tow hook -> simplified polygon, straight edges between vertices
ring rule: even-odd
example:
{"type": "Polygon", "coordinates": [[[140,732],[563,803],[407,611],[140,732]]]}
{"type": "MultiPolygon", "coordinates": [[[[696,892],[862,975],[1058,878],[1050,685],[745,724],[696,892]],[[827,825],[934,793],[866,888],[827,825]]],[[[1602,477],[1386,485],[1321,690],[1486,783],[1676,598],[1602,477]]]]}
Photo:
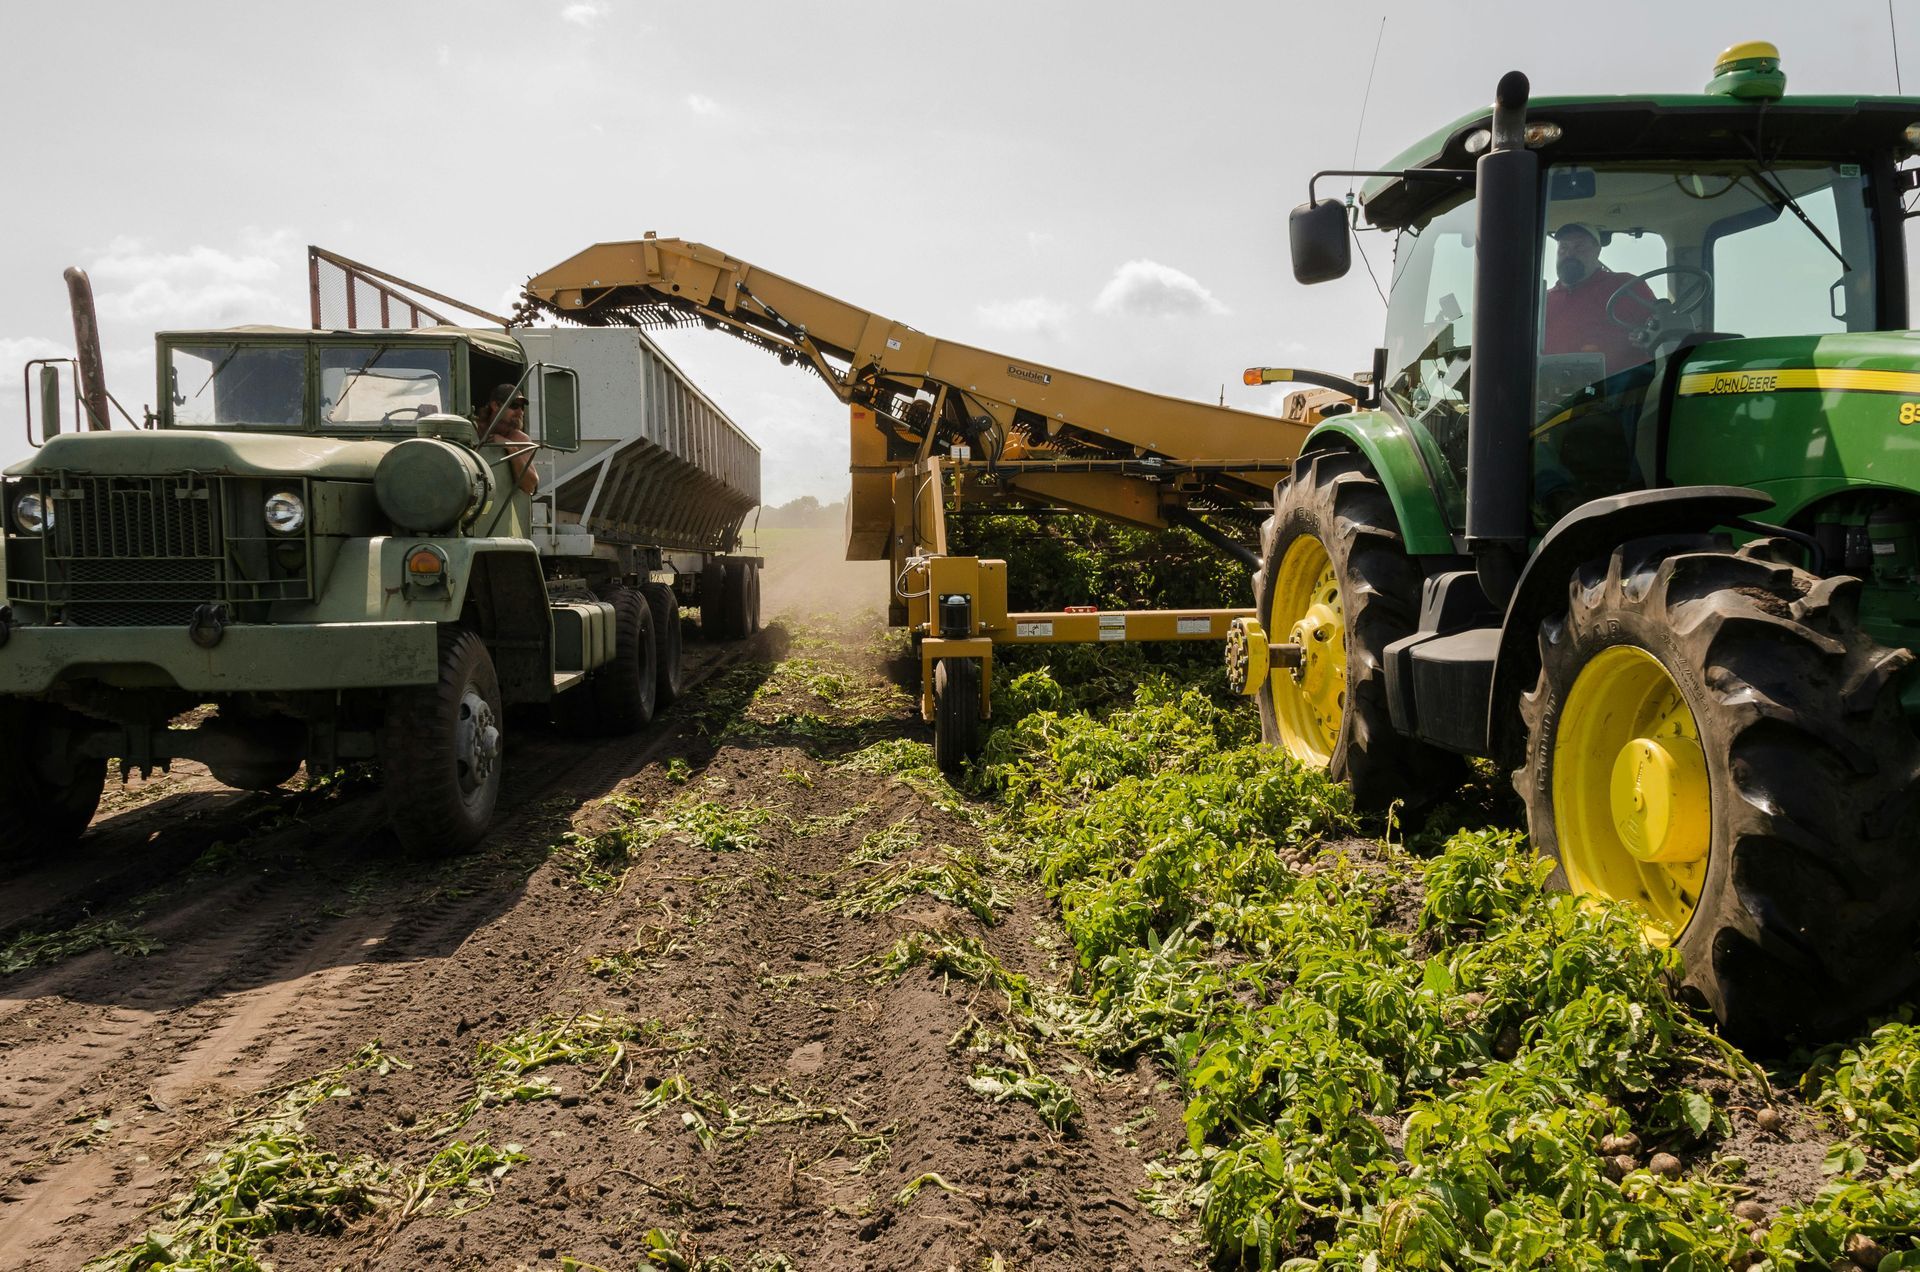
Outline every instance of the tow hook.
{"type": "Polygon", "coordinates": [[[225,629],[230,620],[226,605],[218,603],[206,603],[197,607],[188,626],[188,635],[195,644],[203,648],[212,649],[222,641],[225,629]]]}

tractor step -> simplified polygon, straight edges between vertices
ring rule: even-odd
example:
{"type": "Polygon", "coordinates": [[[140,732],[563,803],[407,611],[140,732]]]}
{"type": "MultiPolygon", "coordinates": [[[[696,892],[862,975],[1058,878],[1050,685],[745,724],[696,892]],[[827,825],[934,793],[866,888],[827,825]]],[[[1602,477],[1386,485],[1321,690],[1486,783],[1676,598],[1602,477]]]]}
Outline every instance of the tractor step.
{"type": "Polygon", "coordinates": [[[1486,754],[1488,702],[1501,633],[1498,626],[1474,627],[1445,636],[1422,631],[1389,645],[1384,652],[1388,703],[1395,730],[1470,756],[1486,754]]]}

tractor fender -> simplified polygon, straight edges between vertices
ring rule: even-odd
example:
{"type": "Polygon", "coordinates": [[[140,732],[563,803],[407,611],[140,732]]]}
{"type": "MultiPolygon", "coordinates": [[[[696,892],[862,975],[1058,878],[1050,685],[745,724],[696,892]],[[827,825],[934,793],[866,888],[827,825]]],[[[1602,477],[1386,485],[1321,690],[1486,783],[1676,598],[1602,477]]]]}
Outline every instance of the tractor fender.
{"type": "Polygon", "coordinates": [[[1356,449],[1367,461],[1385,489],[1397,519],[1407,553],[1414,556],[1451,555],[1458,551],[1436,491],[1437,487],[1409,427],[1384,410],[1370,410],[1331,417],[1314,427],[1302,448],[1301,457],[1331,449],[1356,449]]]}
{"type": "Polygon", "coordinates": [[[1736,486],[1687,486],[1629,492],[1595,499],[1572,510],[1551,528],[1525,565],[1504,615],[1489,695],[1487,722],[1490,755],[1503,763],[1517,763],[1525,748],[1525,727],[1518,708],[1521,695],[1533,688],[1540,671],[1539,624],[1567,601],[1569,579],[1579,566],[1626,540],[1661,535],[1707,532],[1731,519],[1744,518],[1772,506],[1773,498],[1759,491],[1736,486]]]}

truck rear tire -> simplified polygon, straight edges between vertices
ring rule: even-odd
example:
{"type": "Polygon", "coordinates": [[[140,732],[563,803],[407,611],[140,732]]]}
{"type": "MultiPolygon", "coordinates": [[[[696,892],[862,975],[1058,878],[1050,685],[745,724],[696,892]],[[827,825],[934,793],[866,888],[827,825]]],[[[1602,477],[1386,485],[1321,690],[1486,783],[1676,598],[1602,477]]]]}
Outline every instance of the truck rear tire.
{"type": "Polygon", "coordinates": [[[652,611],[657,656],[656,713],[664,710],[679,698],[684,684],[682,670],[682,636],[678,597],[671,586],[649,582],[642,588],[652,611]]]}
{"type": "Polygon", "coordinates": [[[968,760],[978,753],[981,743],[981,665],[976,658],[944,658],[936,660],[934,667],[934,721],[936,762],[941,772],[959,774],[968,760]]]}
{"type": "Polygon", "coordinates": [[[498,680],[490,654],[478,634],[462,629],[444,629],[440,635],[439,676],[436,685],[395,690],[389,697],[381,741],[383,800],[395,834],[408,852],[425,857],[446,857],[469,850],[485,833],[497,803],[501,782],[504,724],[498,680]]]}
{"type": "Polygon", "coordinates": [[[73,717],[63,709],[39,702],[10,698],[0,700],[0,863],[19,863],[44,858],[67,848],[84,834],[105,788],[106,760],[67,756],[68,747],[59,741],[73,717]]]}
{"type": "Polygon", "coordinates": [[[724,638],[730,641],[744,640],[757,629],[757,570],[751,562],[739,559],[728,560],[722,612],[724,638]]]}
{"type": "Polygon", "coordinates": [[[1407,553],[1387,491],[1361,456],[1348,451],[1326,451],[1303,457],[1290,478],[1276,488],[1275,513],[1261,529],[1262,565],[1253,577],[1257,612],[1272,643],[1301,643],[1306,650],[1302,666],[1292,672],[1278,667],[1258,693],[1263,740],[1349,784],[1358,807],[1378,810],[1398,799],[1419,807],[1458,787],[1465,773],[1463,758],[1396,732],[1388,708],[1383,660],[1386,646],[1416,630],[1423,574],[1407,553]]]}
{"type": "Polygon", "coordinates": [[[702,636],[709,641],[727,640],[726,598],[728,594],[728,579],[733,566],[722,558],[714,558],[707,561],[702,570],[700,594],[700,623],[702,636]]]}
{"type": "Polygon", "coordinates": [[[599,733],[619,736],[637,731],[653,720],[659,671],[652,606],[642,590],[621,585],[608,593],[607,599],[615,606],[616,634],[614,657],[609,663],[593,672],[586,687],[593,693],[599,733]]]}
{"type": "Polygon", "coordinates": [[[1824,1034],[1879,1008],[1920,981],[1920,824],[1915,817],[1920,745],[1900,706],[1900,689],[1913,655],[1877,644],[1857,626],[1859,579],[1817,577],[1774,557],[1772,540],[1733,550],[1704,535],[1631,541],[1582,568],[1570,583],[1568,608],[1541,623],[1541,678],[1521,706],[1530,734],[1525,765],[1515,774],[1534,844],[1555,863],[1554,886],[1632,903],[1644,913],[1649,940],[1676,948],[1683,962],[1681,992],[1711,1010],[1734,1038],[1776,1045],[1795,1033],[1824,1034]]]}

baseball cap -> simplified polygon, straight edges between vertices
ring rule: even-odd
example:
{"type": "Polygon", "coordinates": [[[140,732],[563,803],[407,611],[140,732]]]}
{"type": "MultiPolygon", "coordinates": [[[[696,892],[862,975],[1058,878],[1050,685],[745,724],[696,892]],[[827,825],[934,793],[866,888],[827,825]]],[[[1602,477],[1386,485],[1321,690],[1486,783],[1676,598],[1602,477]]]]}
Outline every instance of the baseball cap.
{"type": "Polygon", "coordinates": [[[1606,240],[1598,229],[1590,223],[1576,221],[1567,223],[1550,235],[1557,241],[1563,240],[1572,234],[1583,234],[1599,245],[1604,245],[1606,240]]]}
{"type": "Polygon", "coordinates": [[[524,394],[518,394],[514,392],[515,385],[502,383],[496,386],[490,394],[490,400],[497,406],[525,406],[529,400],[524,394]]]}

